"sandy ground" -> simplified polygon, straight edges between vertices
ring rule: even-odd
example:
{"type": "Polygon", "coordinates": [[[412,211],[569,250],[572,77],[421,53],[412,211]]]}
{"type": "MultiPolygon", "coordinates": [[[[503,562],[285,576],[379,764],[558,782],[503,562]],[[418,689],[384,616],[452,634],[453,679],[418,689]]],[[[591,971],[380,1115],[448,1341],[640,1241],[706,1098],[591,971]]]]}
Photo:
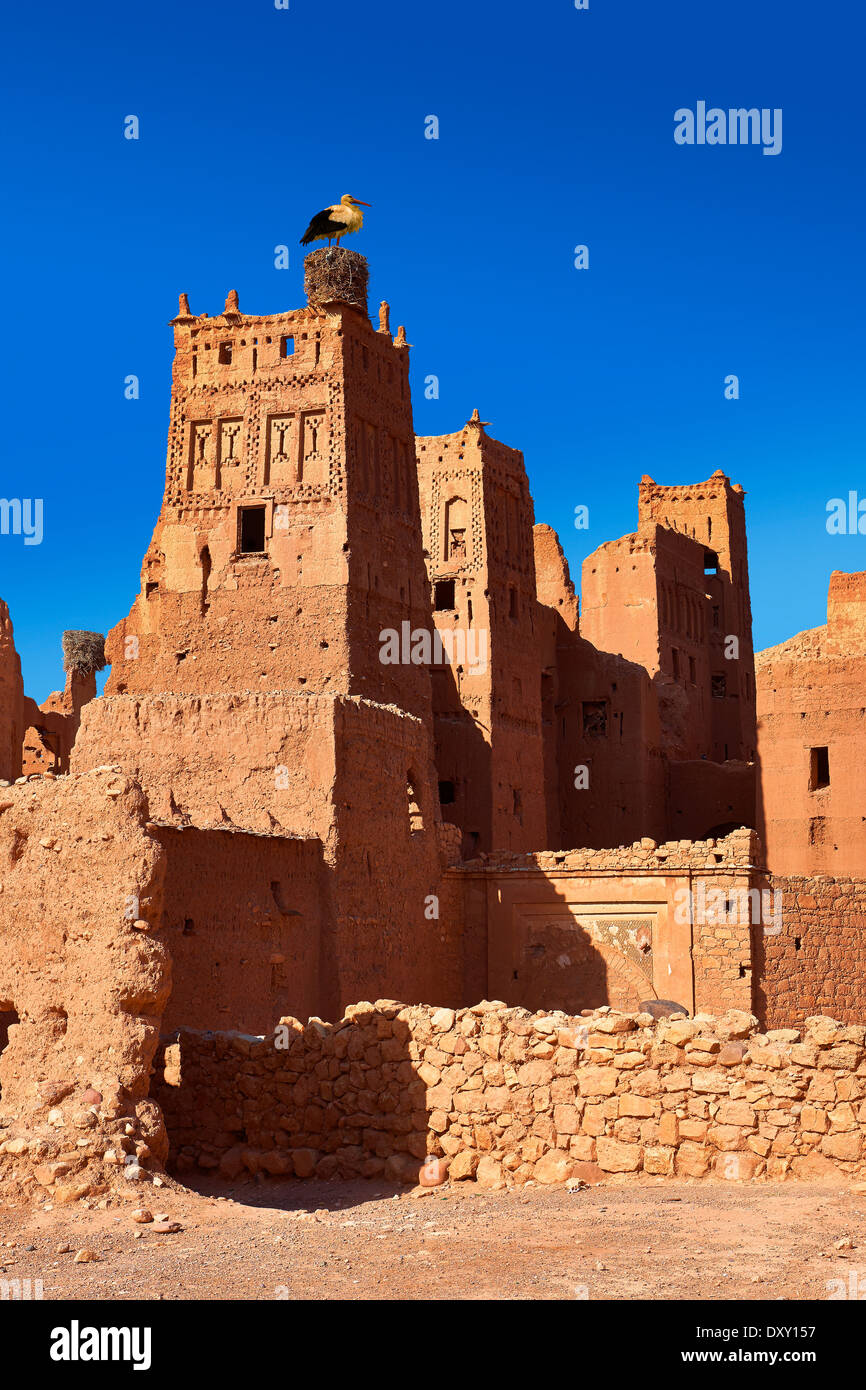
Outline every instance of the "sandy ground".
{"type": "Polygon", "coordinates": [[[866,1192],[802,1184],[735,1186],[721,1183],[617,1182],[575,1192],[541,1187],[491,1194],[464,1182],[425,1193],[373,1183],[255,1182],[230,1187],[203,1180],[191,1188],[136,1189],[134,1199],[104,1208],[59,1207],[48,1211],[0,1207],[0,1279],[42,1279],[44,1299],[291,1300],[441,1299],[600,1300],[828,1299],[835,1279],[851,1288],[851,1271],[857,1271],[860,1292],[866,1294],[866,1192]],[[141,1204],[183,1227],[173,1234],[157,1234],[134,1222],[130,1213],[141,1204]],[[99,1260],[75,1264],[75,1253],[90,1249],[99,1260]]]}

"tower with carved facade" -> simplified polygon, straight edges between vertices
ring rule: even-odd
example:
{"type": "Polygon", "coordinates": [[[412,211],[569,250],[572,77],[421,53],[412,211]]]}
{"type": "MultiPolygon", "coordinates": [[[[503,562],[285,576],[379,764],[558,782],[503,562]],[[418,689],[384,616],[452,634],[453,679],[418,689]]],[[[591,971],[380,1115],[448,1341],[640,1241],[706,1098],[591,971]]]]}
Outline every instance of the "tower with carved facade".
{"type": "Polygon", "coordinates": [[[491,848],[520,849],[547,845],[545,806],[533,534],[533,510],[522,454],[489,436],[476,410],[463,429],[455,434],[417,439],[423,525],[436,628],[452,659],[434,664],[432,673],[437,762],[443,818],[462,828],[466,854],[491,848]]]}
{"type": "MultiPolygon", "coordinates": [[[[374,330],[366,310],[367,263],[357,252],[333,248],[306,257],[307,306],[271,316],[243,314],[233,291],[219,316],[192,315],[185,295],[173,323],[175,345],[165,493],[132,611],[106,639],[112,674],[75,747],[78,768],[112,760],[140,776],[155,818],[171,824],[239,830],[319,843],[323,869],[318,923],[304,928],[315,981],[305,995],[327,1006],[399,990],[417,995],[419,971],[435,994],[438,934],[431,935],[424,904],[437,885],[440,819],[433,752],[430,676],[426,663],[381,660],[385,633],[431,627],[430,598],[424,562],[405,333],[390,334],[386,304],[374,330]]],[[[290,906],[285,883],[277,896],[290,906]]]]}

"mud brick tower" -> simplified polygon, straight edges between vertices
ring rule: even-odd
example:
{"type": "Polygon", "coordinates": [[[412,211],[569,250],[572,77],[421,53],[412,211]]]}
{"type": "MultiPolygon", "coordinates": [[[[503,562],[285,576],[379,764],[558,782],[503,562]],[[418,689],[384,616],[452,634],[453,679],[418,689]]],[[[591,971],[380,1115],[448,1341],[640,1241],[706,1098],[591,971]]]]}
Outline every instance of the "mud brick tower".
{"type": "Polygon", "coordinates": [[[477,411],[458,434],[417,439],[419,482],[436,629],[454,643],[455,660],[432,668],[437,757],[443,818],[461,827],[467,855],[493,848],[524,849],[547,843],[541,726],[541,691],[537,665],[535,574],[533,544],[533,510],[522,454],[488,436],[477,411]]]}
{"type": "Polygon", "coordinates": [[[355,303],[325,299],[298,311],[268,316],[242,315],[234,292],[219,317],[191,316],[185,295],[174,323],[175,347],[165,498],[151,545],[144,560],[141,590],[129,618],[112,633],[110,693],[309,690],[365,696],[424,715],[430,706],[427,673],[416,665],[383,665],[379,660],[379,632],[404,620],[429,626],[428,594],[420,540],[407,346],[384,329],[375,334],[366,316],[363,258],[348,250],[313,252],[317,295],[328,294],[327,269],[353,263],[355,303]]]}
{"type": "MultiPolygon", "coordinates": [[[[366,313],[367,262],[352,250],[317,250],[306,260],[307,307],[265,317],[242,314],[234,291],[218,316],[192,315],[185,295],[174,320],[175,350],[164,499],[130,616],[109,633],[106,650],[113,669],[103,698],[85,720],[74,754],[77,769],[115,761],[140,776],[154,818],[175,829],[220,827],[225,854],[235,830],[280,837],[295,858],[267,900],[279,928],[274,956],[308,984],[281,996],[289,1008],[319,1010],[398,986],[418,994],[417,974],[435,965],[435,942],[419,953],[417,936],[429,929],[423,907],[437,880],[439,814],[433,753],[430,678],[426,665],[380,661],[382,630],[431,627],[430,598],[424,563],[405,332],[392,339],[385,305],[375,332],[366,313]],[[323,863],[316,908],[309,907],[310,855],[297,842],[316,840],[323,863]]],[[[184,920],[218,919],[219,905],[177,901],[184,920]]],[[[188,866],[189,883],[212,880],[213,850],[202,843],[202,863],[188,866]]]]}
{"type": "Polygon", "coordinates": [[[659,598],[662,612],[661,669],[674,678],[681,665],[677,636],[686,637],[686,661],[691,643],[696,658],[704,658],[709,672],[709,713],[706,728],[710,746],[703,750],[716,761],[754,758],[756,741],[754,657],[752,645],[744,498],[744,490],[718,470],[705,483],[662,488],[646,475],[641,481],[639,493],[639,526],[654,522],[679,536],[688,537],[703,550],[701,587],[705,601],[695,606],[682,586],[678,591],[676,570],[659,574],[659,598]]]}
{"type": "Polygon", "coordinates": [[[602,546],[585,560],[583,568],[581,632],[600,650],[616,653],[643,668],[651,680],[658,709],[658,744],[664,767],[666,811],[663,835],[697,837],[751,823],[754,815],[756,726],[754,658],[752,647],[743,489],[718,471],[704,483],[663,488],[646,475],[640,483],[638,529],[632,534],[602,546]]]}

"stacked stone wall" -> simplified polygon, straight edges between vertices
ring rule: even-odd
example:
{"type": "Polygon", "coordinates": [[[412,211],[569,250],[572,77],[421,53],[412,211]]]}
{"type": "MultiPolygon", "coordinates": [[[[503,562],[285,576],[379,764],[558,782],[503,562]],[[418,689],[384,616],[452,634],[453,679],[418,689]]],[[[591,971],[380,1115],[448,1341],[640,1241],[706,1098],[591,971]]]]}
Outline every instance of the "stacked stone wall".
{"type": "Polygon", "coordinates": [[[758,1032],[750,1014],[663,1018],[601,1010],[586,1016],[536,1015],[493,1001],[458,1010],[380,1001],[353,1006],[338,1023],[287,1021],[280,1048],[276,1039],[182,1031],[167,1042],[155,1095],[165,1114],[176,1169],[218,1169],[227,1177],[261,1173],[323,1178],[364,1176],[416,1181],[421,1173],[474,1180],[489,1188],[626,1174],[734,1180],[804,1178],[843,1180],[863,1174],[863,1137],[866,1130],[866,1028],[814,1016],[801,1027],[758,1032]]]}

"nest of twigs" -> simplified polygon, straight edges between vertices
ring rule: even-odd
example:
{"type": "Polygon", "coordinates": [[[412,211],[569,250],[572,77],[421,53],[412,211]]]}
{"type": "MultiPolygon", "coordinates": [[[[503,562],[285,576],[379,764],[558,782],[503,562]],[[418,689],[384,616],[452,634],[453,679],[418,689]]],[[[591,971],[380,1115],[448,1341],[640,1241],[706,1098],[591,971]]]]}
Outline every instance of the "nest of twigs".
{"type": "Polygon", "coordinates": [[[63,633],[62,639],[64,671],[78,670],[85,675],[100,671],[106,666],[105,649],[105,638],[103,634],[81,630],[70,630],[63,633]]]}
{"type": "Polygon", "coordinates": [[[306,256],[304,288],[309,302],[314,306],[336,301],[352,305],[367,314],[367,291],[369,275],[368,264],[365,258],[357,252],[341,247],[326,247],[315,251],[306,256]]]}

